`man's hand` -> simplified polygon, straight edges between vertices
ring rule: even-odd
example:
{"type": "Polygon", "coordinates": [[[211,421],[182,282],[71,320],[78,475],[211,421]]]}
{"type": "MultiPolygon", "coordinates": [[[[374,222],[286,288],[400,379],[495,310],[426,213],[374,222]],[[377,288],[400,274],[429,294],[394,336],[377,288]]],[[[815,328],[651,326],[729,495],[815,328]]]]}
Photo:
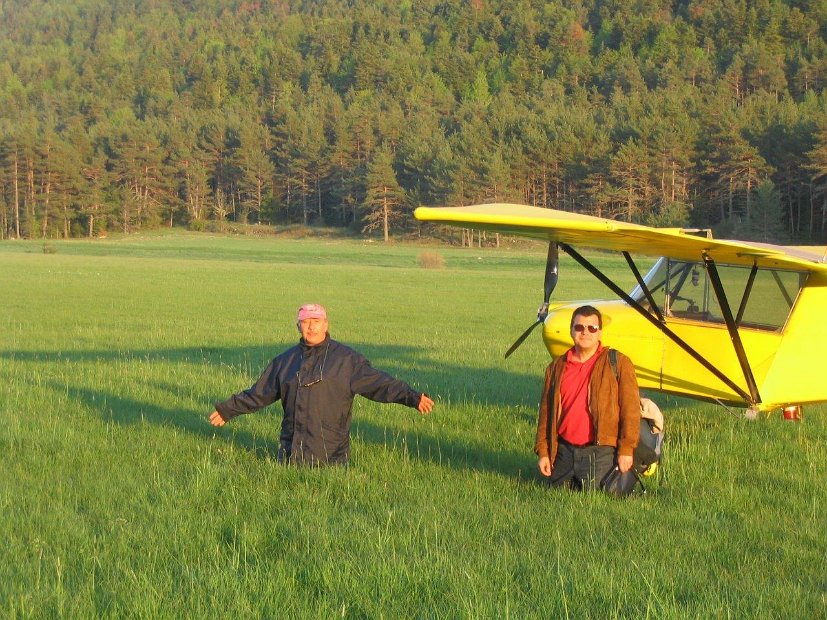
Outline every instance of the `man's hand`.
{"type": "Polygon", "coordinates": [[[428,414],[433,410],[434,401],[427,395],[423,393],[421,396],[419,403],[417,407],[418,411],[422,414],[428,414]]]}
{"type": "Polygon", "coordinates": [[[618,468],[621,473],[625,473],[631,469],[633,464],[633,456],[618,456],[618,468]]]}
{"type": "Polygon", "coordinates": [[[547,477],[551,476],[552,471],[550,458],[547,456],[541,456],[538,461],[538,466],[539,470],[542,475],[547,477]]]}
{"type": "Polygon", "coordinates": [[[227,423],[218,411],[214,411],[209,417],[209,420],[211,424],[217,427],[223,426],[227,423]]]}

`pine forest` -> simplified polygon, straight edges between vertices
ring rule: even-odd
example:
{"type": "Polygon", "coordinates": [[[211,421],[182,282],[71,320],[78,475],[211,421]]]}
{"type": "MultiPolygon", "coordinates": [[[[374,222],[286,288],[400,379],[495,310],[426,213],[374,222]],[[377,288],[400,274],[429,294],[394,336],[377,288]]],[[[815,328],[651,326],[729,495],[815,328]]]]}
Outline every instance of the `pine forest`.
{"type": "Polygon", "coordinates": [[[413,210],[418,206],[453,206],[492,202],[516,202],[659,226],[712,227],[716,236],[782,243],[827,243],[827,0],[180,0],[0,0],[0,238],[71,238],[181,226],[200,231],[257,224],[329,227],[384,237],[417,233],[413,210]]]}

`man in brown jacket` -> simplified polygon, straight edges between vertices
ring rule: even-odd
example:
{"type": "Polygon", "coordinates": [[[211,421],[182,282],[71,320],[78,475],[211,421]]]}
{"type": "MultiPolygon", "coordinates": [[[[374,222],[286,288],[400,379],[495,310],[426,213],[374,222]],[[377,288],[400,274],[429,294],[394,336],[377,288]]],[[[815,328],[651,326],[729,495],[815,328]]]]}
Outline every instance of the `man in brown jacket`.
{"type": "Polygon", "coordinates": [[[631,470],[634,450],[639,440],[640,414],[640,396],[632,362],[626,355],[616,352],[617,369],[613,369],[608,348],[601,345],[602,316],[596,308],[587,305],[575,309],[571,321],[571,335],[574,345],[567,353],[555,359],[546,369],[544,389],[540,403],[535,449],[539,469],[551,485],[580,489],[595,489],[615,466],[623,473],[631,470]]]}

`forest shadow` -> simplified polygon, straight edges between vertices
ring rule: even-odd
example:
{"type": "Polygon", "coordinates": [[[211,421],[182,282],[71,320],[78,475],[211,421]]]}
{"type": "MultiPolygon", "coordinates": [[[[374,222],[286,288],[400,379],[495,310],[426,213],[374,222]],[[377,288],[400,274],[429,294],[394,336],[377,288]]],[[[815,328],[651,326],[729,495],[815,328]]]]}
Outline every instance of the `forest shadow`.
{"type": "MultiPolygon", "coordinates": [[[[366,356],[374,367],[406,382],[419,391],[426,392],[437,400],[493,407],[536,406],[542,387],[542,369],[535,375],[513,372],[494,366],[474,368],[457,364],[435,363],[428,358],[426,349],[407,346],[345,343],[366,356]]],[[[258,345],[239,347],[203,347],[152,349],[42,351],[0,351],[0,359],[41,364],[110,363],[131,361],[200,364],[209,367],[224,367],[240,374],[249,374],[249,383],[237,386],[237,392],[246,388],[255,381],[271,359],[296,342],[279,342],[269,346],[258,345]]],[[[216,394],[217,401],[230,395],[216,394]]]]}
{"type": "Polygon", "coordinates": [[[530,477],[529,472],[534,472],[535,459],[531,450],[533,446],[527,445],[525,450],[518,451],[504,447],[498,451],[455,438],[446,437],[419,431],[405,431],[356,418],[353,419],[352,436],[367,446],[381,447],[390,452],[401,451],[406,459],[414,460],[439,466],[446,466],[456,470],[471,470],[498,474],[506,477],[524,480],[530,477]]]}
{"type": "MultiPolygon", "coordinates": [[[[458,402],[486,407],[523,405],[532,401],[526,394],[539,394],[541,376],[534,377],[497,368],[471,368],[454,364],[436,364],[428,360],[425,349],[414,347],[363,344],[353,346],[368,357],[374,366],[411,384],[415,389],[428,392],[438,401],[433,415],[438,416],[440,403],[458,402]]],[[[130,397],[127,390],[101,389],[46,379],[38,381],[39,389],[44,386],[66,395],[70,400],[96,412],[101,419],[125,426],[143,423],[173,428],[210,441],[215,437],[244,449],[262,459],[275,459],[278,449],[278,436],[282,408],[277,405],[273,433],[255,434],[233,425],[218,429],[209,424],[207,418],[212,409],[212,403],[206,402],[203,410],[167,406],[160,402],[130,397]]],[[[362,444],[391,451],[403,450],[406,457],[458,470],[477,470],[525,480],[526,463],[534,463],[528,445],[525,452],[510,449],[494,450],[455,438],[417,431],[401,431],[390,416],[387,425],[363,419],[356,414],[351,436],[362,444]]],[[[131,361],[194,364],[212,368],[209,372],[222,368],[243,374],[253,372],[249,382],[254,381],[272,357],[295,343],[276,343],[272,346],[234,347],[206,347],[130,350],[24,351],[0,351],[0,359],[46,366],[57,364],[81,365],[86,363],[121,364],[131,361]]],[[[148,379],[142,385],[175,398],[181,387],[171,382],[148,379]]],[[[528,423],[533,423],[534,412],[520,416],[528,423]]],[[[231,394],[216,394],[215,400],[222,400],[231,394]]],[[[238,385],[237,392],[249,386],[238,385]]],[[[411,415],[420,415],[411,409],[411,415]]]]}

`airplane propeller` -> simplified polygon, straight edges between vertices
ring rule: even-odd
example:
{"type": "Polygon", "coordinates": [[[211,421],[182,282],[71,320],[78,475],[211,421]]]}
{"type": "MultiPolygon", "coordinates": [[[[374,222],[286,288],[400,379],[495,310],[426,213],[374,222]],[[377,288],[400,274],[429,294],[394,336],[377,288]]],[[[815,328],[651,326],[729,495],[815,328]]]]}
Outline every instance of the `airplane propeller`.
{"type": "Polygon", "coordinates": [[[537,312],[537,319],[514,343],[505,354],[506,359],[520,346],[537,326],[543,323],[548,314],[549,300],[558,280],[558,246],[556,242],[550,240],[548,250],[546,268],[544,282],[544,298],[543,303],[539,308],[537,312]]]}

